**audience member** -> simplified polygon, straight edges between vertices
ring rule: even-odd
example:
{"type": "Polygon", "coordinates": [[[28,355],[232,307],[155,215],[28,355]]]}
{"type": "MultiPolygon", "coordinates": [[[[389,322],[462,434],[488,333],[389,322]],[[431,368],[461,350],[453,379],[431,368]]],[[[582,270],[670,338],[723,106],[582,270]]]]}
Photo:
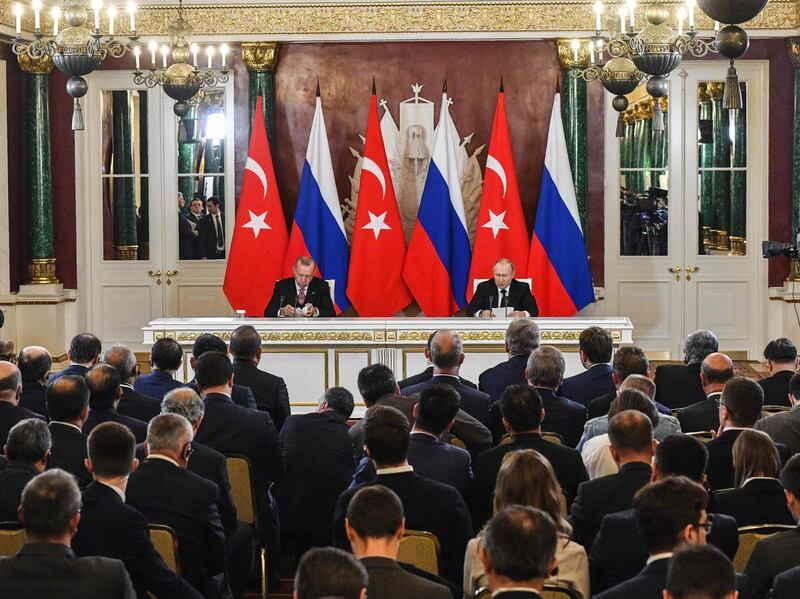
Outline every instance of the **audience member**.
{"type": "MultiPolygon", "coordinates": [[[[684,365],[665,364],[657,367],[655,373],[655,381],[657,390],[656,401],[673,409],[682,408],[703,401],[710,393],[700,379],[701,363],[711,354],[719,351],[719,341],[713,332],[709,330],[698,330],[688,335],[684,344],[684,365]]],[[[687,430],[682,422],[683,430],[687,430]]]]}
{"type": "Polygon", "coordinates": [[[505,388],[513,384],[526,384],[526,368],[530,354],[540,346],[540,333],[539,328],[535,321],[529,318],[518,318],[511,321],[505,333],[505,350],[509,356],[508,360],[486,370],[480,374],[478,389],[490,395],[492,405],[499,401],[505,388]]]}
{"type": "Polygon", "coordinates": [[[140,375],[135,379],[134,388],[137,392],[156,399],[160,401],[167,392],[183,384],[174,378],[175,373],[181,365],[183,358],[183,352],[180,346],[174,339],[166,337],[155,341],[151,349],[151,355],[150,362],[152,370],[150,374],[140,375]]]}
{"type": "Polygon", "coordinates": [[[121,414],[144,422],[148,422],[161,412],[159,399],[137,392],[134,388],[135,381],[139,373],[139,368],[134,354],[126,345],[112,345],[103,355],[102,361],[115,369],[120,377],[121,396],[116,410],[121,414]]]}
{"type": "Polygon", "coordinates": [[[674,552],[669,566],[663,599],[737,599],[737,580],[733,565],[723,553],[711,545],[685,545],[674,552]]]}
{"type": "Polygon", "coordinates": [[[258,409],[269,413],[279,432],[290,413],[289,396],[284,379],[258,368],[262,356],[261,337],[254,327],[250,325],[243,325],[233,331],[230,342],[230,352],[233,357],[233,369],[237,383],[251,389],[258,409]]]}
{"type": "MultiPolygon", "coordinates": [[[[398,382],[398,387],[401,391],[406,388],[417,384],[429,381],[433,376],[434,367],[431,361],[431,344],[434,337],[438,331],[435,331],[428,336],[423,352],[428,365],[425,370],[415,375],[410,376],[398,382]]],[[[479,389],[476,384],[459,376],[459,379],[461,383],[474,389],[479,389]]]]}
{"type": "MultiPolygon", "coordinates": [[[[649,369],[649,360],[643,350],[636,346],[625,346],[618,349],[613,358],[613,366],[612,379],[618,391],[623,382],[630,376],[635,374],[647,377],[649,369]]],[[[607,414],[613,401],[616,397],[616,393],[611,393],[592,400],[589,405],[588,419],[592,419],[607,414]]],[[[667,414],[671,413],[669,409],[656,403],[658,411],[667,414]]]]}
{"type": "Polygon", "coordinates": [[[481,454],[475,464],[475,482],[473,488],[471,506],[475,525],[478,529],[488,520],[492,512],[492,499],[496,479],[505,455],[512,451],[523,449],[534,449],[547,459],[552,466],[560,485],[567,497],[568,505],[575,498],[579,484],[589,479],[577,450],[545,440],[541,434],[541,423],[545,416],[540,397],[535,389],[526,385],[512,385],[505,390],[501,398],[500,407],[504,426],[511,436],[511,441],[497,446],[481,454]]]}
{"type": "Polygon", "coordinates": [[[21,375],[19,369],[12,362],[0,361],[0,443],[4,442],[13,426],[24,419],[35,418],[43,419],[43,417],[19,405],[22,388],[21,375]]]}
{"type": "MultiPolygon", "coordinates": [[[[195,372],[197,361],[203,354],[213,351],[227,354],[228,347],[224,340],[217,336],[209,333],[205,333],[196,338],[192,348],[192,354],[190,358],[190,366],[195,372]]],[[[234,403],[243,407],[255,410],[257,407],[255,396],[250,388],[235,382],[229,395],[234,403]]],[[[190,387],[199,394],[200,393],[195,377],[184,386],[190,387]]]]}
{"type": "Polygon", "coordinates": [[[348,506],[345,522],[345,530],[354,555],[364,566],[368,575],[367,596],[385,599],[405,599],[409,597],[423,597],[427,599],[450,599],[451,595],[447,587],[430,581],[406,571],[397,562],[400,542],[405,531],[403,506],[396,493],[380,484],[362,488],[354,494],[348,506]]]}
{"type": "Polygon", "coordinates": [[[132,599],[136,597],[130,578],[122,562],[104,557],[89,557],[77,558],[70,547],[71,540],[76,533],[81,516],[81,494],[73,478],[66,472],[56,469],[36,476],[23,490],[19,516],[26,530],[26,543],[14,558],[0,557],[0,588],[5,597],[24,597],[28,599],[106,599],[111,598],[132,599]]]}
{"type": "Polygon", "coordinates": [[[17,363],[22,379],[22,393],[20,398],[19,405],[33,412],[44,416],[48,416],[45,396],[48,377],[52,364],[52,357],[46,348],[39,346],[29,346],[22,349],[19,353],[17,363]]]}
{"type": "Polygon", "coordinates": [[[796,566],[776,576],[773,586],[771,599],[792,599],[796,596],[798,587],[800,589],[800,566],[796,566]]]}
{"type": "Polygon", "coordinates": [[[70,364],[65,368],[59,371],[50,373],[48,379],[48,383],[54,382],[57,378],[67,375],[73,375],[84,376],[92,366],[96,364],[99,360],[102,349],[100,340],[89,332],[73,336],[67,354],[70,364]]]}
{"type": "Polygon", "coordinates": [[[50,416],[49,428],[52,441],[52,446],[47,465],[48,469],[59,468],[68,472],[76,477],[79,486],[83,488],[92,482],[92,477],[84,465],[87,457],[87,437],[82,430],[88,418],[90,392],[84,376],[75,375],[65,375],[48,385],[46,394],[47,410],[50,416]]]}
{"type": "Polygon", "coordinates": [[[580,360],[585,371],[567,378],[562,382],[559,394],[568,397],[588,409],[590,402],[594,399],[604,395],[615,394],[616,388],[612,376],[613,369],[610,363],[612,358],[613,350],[613,340],[608,330],[598,326],[591,326],[581,332],[579,336],[579,350],[580,360]]]}
{"type": "Polygon", "coordinates": [[[361,563],[347,552],[337,549],[328,547],[313,549],[307,552],[299,562],[294,580],[294,590],[293,599],[366,599],[368,579],[366,571],[361,563]]]}
{"type": "Polygon", "coordinates": [[[786,445],[795,453],[800,452],[800,410],[797,406],[800,401],[800,374],[795,374],[790,378],[788,398],[792,408],[788,411],[776,413],[758,420],[754,426],[755,430],[765,431],[775,443],[781,443],[786,445]]]}
{"type": "MultiPolygon", "coordinates": [[[[0,340],[0,361],[6,361],[16,365],[17,361],[17,357],[15,353],[15,346],[13,341],[6,341],[0,340]]],[[[0,326],[3,324],[0,322],[0,326]]]]}
{"type": "Polygon", "coordinates": [[[789,338],[779,338],[768,343],[763,353],[769,369],[769,377],[758,381],[764,392],[764,405],[774,405],[791,406],[789,399],[789,381],[796,372],[798,364],[797,348],[789,338]]]}
{"type": "MultiPolygon", "coordinates": [[[[558,570],[548,577],[548,582],[566,585],[584,599],[589,599],[589,573],[587,556],[584,548],[569,539],[572,528],[562,515],[563,496],[554,472],[549,462],[537,450],[517,450],[505,455],[498,475],[494,498],[494,514],[499,514],[507,507],[513,505],[528,506],[542,510],[550,516],[556,525],[559,539],[556,550],[558,570]]],[[[480,533],[468,543],[464,571],[464,591],[467,599],[472,599],[478,589],[489,584],[479,556],[484,536],[480,533]]]]}
{"type": "Polygon", "coordinates": [[[86,379],[90,392],[90,397],[89,401],[90,409],[88,417],[83,429],[84,434],[90,434],[94,427],[104,422],[112,421],[125,425],[132,431],[138,442],[144,442],[147,432],[147,423],[121,414],[116,410],[122,393],[120,385],[120,379],[117,370],[108,364],[95,364],[86,375],[86,379]]]}
{"type": "Polygon", "coordinates": [[[38,474],[44,471],[52,444],[49,429],[44,421],[34,418],[21,421],[12,427],[4,447],[4,454],[7,461],[7,468],[0,473],[0,521],[17,521],[17,512],[23,490],[26,484],[38,474]]]}
{"type": "Polygon", "coordinates": [[[146,599],[148,591],[161,599],[198,598],[202,596],[168,567],[151,542],[146,517],[124,502],[129,475],[138,467],[139,461],[134,457],[135,439],[128,428],[116,422],[106,422],[96,427],[89,436],[87,465],[95,481],[82,492],[81,522],[71,544],[73,550],[77,556],[102,556],[122,560],[139,598],[146,599]]]}
{"type": "Polygon", "coordinates": [[[726,382],[734,376],[733,362],[727,355],[720,353],[712,353],[702,360],[699,378],[706,398],[696,402],[678,411],[677,416],[683,432],[715,431],[720,427],[719,414],[719,399],[726,382]]]}

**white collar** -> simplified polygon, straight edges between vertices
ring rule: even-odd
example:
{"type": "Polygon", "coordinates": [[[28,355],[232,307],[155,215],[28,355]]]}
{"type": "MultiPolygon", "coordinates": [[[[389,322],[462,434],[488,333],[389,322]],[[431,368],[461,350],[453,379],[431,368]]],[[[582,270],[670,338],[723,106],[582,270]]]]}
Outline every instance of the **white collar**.
{"type": "Polygon", "coordinates": [[[440,438],[439,437],[427,431],[415,428],[411,430],[411,434],[421,434],[426,435],[438,440],[440,438]]]}
{"type": "Polygon", "coordinates": [[[128,383],[120,383],[120,386],[123,387],[128,388],[132,390],[134,389],[133,385],[132,385],[128,383]]]}
{"type": "Polygon", "coordinates": [[[434,371],[433,376],[438,377],[448,377],[458,379],[460,380],[460,375],[456,375],[443,373],[435,373],[434,371]]]}
{"type": "Polygon", "coordinates": [[[123,502],[125,502],[126,498],[125,493],[118,488],[114,486],[99,480],[95,479],[95,483],[101,484],[113,490],[119,495],[123,502]]]}
{"type": "Polygon", "coordinates": [[[79,427],[73,424],[68,422],[51,420],[49,424],[60,424],[66,426],[71,427],[82,433],[82,429],[79,427]]]}
{"type": "Polygon", "coordinates": [[[407,465],[385,468],[381,468],[376,470],[376,475],[384,475],[402,473],[413,472],[414,470],[411,465],[405,464],[407,465]]]}
{"type": "Polygon", "coordinates": [[[727,426],[729,427],[724,427],[722,432],[731,431],[739,431],[748,430],[748,427],[743,427],[727,426]]]}
{"type": "Polygon", "coordinates": [[[671,558],[674,552],[669,552],[663,552],[651,555],[647,560],[646,565],[659,560],[671,558]]]}
{"type": "Polygon", "coordinates": [[[756,477],[749,477],[744,480],[741,485],[741,488],[745,486],[751,481],[757,480],[761,480],[778,481],[778,479],[773,477],[770,477],[758,476],[756,477]]]}
{"type": "Polygon", "coordinates": [[[711,397],[713,396],[720,396],[722,393],[722,391],[715,391],[708,394],[707,395],[707,399],[713,398],[711,397]]]}
{"type": "Polygon", "coordinates": [[[162,454],[156,453],[150,453],[146,458],[153,458],[163,460],[168,462],[180,468],[180,465],[173,459],[168,456],[162,454]]]}
{"type": "Polygon", "coordinates": [[[491,596],[493,598],[498,595],[504,593],[519,592],[523,592],[528,593],[532,592],[540,595],[539,591],[533,588],[529,587],[504,587],[506,588],[501,588],[493,592],[491,596]]]}

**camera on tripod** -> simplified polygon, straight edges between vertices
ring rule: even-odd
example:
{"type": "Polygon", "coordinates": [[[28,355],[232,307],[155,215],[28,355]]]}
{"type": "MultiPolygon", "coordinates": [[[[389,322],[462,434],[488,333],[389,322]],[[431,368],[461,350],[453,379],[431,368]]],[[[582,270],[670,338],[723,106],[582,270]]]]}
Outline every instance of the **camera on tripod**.
{"type": "Polygon", "coordinates": [[[762,254],[765,259],[781,256],[785,256],[791,259],[797,259],[800,255],[798,251],[798,242],[790,243],[766,240],[762,242],[762,254]]]}

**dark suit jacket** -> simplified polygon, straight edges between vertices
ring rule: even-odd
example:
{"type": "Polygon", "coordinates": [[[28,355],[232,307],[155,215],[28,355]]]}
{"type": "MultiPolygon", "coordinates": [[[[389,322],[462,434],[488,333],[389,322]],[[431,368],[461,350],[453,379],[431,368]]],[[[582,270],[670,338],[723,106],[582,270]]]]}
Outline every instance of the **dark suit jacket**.
{"type": "MultiPolygon", "coordinates": [[[[196,229],[198,233],[199,245],[202,257],[213,259],[225,258],[225,251],[217,252],[217,233],[214,221],[210,213],[203,216],[197,224],[196,229]]],[[[227,247],[224,239],[225,229],[225,222],[224,215],[220,209],[219,216],[223,234],[222,246],[227,247]]]]}
{"type": "Polygon", "coordinates": [[[767,433],[772,438],[775,443],[782,443],[788,446],[795,452],[800,451],[800,406],[796,406],[790,410],[771,415],[756,422],[753,428],[767,433]]]}
{"type": "Polygon", "coordinates": [[[792,599],[796,596],[798,587],[800,589],[800,566],[796,566],[780,574],[775,578],[772,593],[772,599],[792,599]]]}
{"type": "Polygon", "coordinates": [[[283,378],[261,370],[251,360],[234,358],[233,363],[234,376],[236,383],[250,389],[254,395],[257,409],[268,412],[279,431],[290,413],[289,398],[287,387],[283,378]]]}
{"type": "Polygon", "coordinates": [[[586,419],[586,408],[582,405],[571,400],[566,397],[557,397],[553,390],[540,387],[536,387],[541,397],[545,415],[542,425],[542,431],[559,433],[569,447],[576,447],[581,437],[586,419]]]}
{"type": "Polygon", "coordinates": [[[613,368],[608,363],[599,363],[580,373],[564,379],[558,393],[588,408],[590,401],[603,395],[616,394],[616,389],[612,379],[613,368]]]}
{"type": "Polygon", "coordinates": [[[32,599],[108,599],[132,599],[136,597],[130,578],[122,562],[104,557],[93,557],[77,558],[69,547],[56,544],[39,544],[27,543],[14,558],[0,557],[0,592],[4,597],[32,599]]]}
{"type": "MultiPolygon", "coordinates": [[[[517,311],[527,311],[531,317],[536,317],[539,313],[536,301],[528,284],[514,279],[508,287],[507,305],[517,311]]],[[[499,296],[497,287],[493,278],[480,283],[476,288],[475,292],[466,309],[467,316],[473,316],[478,312],[492,308],[498,308],[499,296]]]]}
{"type": "MultiPolygon", "coordinates": [[[[288,304],[302,308],[304,304],[302,305],[297,304],[297,291],[294,278],[290,277],[276,282],[274,287],[273,294],[264,312],[264,317],[277,317],[279,310],[288,304]]],[[[305,303],[310,303],[319,310],[319,317],[335,317],[335,311],[328,283],[320,278],[314,277],[307,287],[305,303]]]]}
{"type": "Polygon", "coordinates": [[[764,405],[774,405],[791,406],[788,398],[789,388],[789,381],[796,372],[786,371],[779,371],[774,375],[758,381],[764,392],[764,405]]]}
{"type": "Polygon", "coordinates": [[[598,599],[649,599],[662,599],[662,590],[666,584],[670,558],[662,558],[648,564],[633,578],[595,596],[598,599]]]}
{"type": "MultiPolygon", "coordinates": [[[[257,408],[255,397],[249,387],[235,383],[234,382],[231,394],[231,398],[234,403],[245,408],[256,410],[257,408]]],[[[184,385],[191,388],[200,395],[201,395],[197,386],[196,380],[193,379],[184,385]]]]}
{"type": "Polygon", "coordinates": [[[219,491],[216,485],[163,459],[148,457],[130,477],[126,494],[126,502],[144,514],[150,523],[169,525],[174,530],[178,538],[182,576],[196,589],[206,596],[215,596],[215,584],[211,577],[226,570],[225,538],[217,507],[219,491]]]}
{"type": "Polygon", "coordinates": [[[341,548],[349,548],[349,543],[345,534],[344,523],[348,505],[353,496],[358,489],[375,484],[381,484],[393,490],[403,502],[406,529],[427,531],[435,535],[441,543],[440,564],[440,572],[442,576],[459,585],[463,582],[463,564],[467,541],[473,537],[473,529],[468,510],[460,494],[451,486],[424,478],[413,472],[379,475],[374,483],[367,483],[343,492],[337,503],[334,515],[333,528],[334,544],[341,548]]]}
{"type": "MultiPolygon", "coordinates": [[[[421,383],[429,381],[433,376],[433,366],[429,365],[426,369],[419,373],[408,377],[398,382],[398,386],[401,391],[406,388],[421,383]]],[[[474,383],[462,377],[459,377],[460,382],[465,385],[474,389],[478,389],[478,386],[474,383]]]]}
{"type": "MultiPolygon", "coordinates": [[[[374,405],[383,405],[396,408],[402,412],[413,426],[414,420],[413,413],[413,409],[418,400],[418,395],[404,396],[406,395],[387,394],[377,399],[374,405]]],[[[354,458],[357,462],[364,455],[363,444],[363,418],[357,421],[349,428],[348,433],[352,446],[354,458]]],[[[491,443],[490,439],[487,443],[491,443]]]]}
{"type": "Polygon", "coordinates": [[[447,587],[427,580],[403,570],[395,560],[382,557],[363,557],[360,561],[367,571],[369,579],[367,593],[369,597],[377,597],[383,599],[407,599],[411,597],[417,597],[421,599],[450,599],[451,595],[447,587]]]}
{"type": "Polygon", "coordinates": [[[708,485],[712,490],[731,489],[735,486],[735,474],[733,465],[732,450],[733,446],[741,431],[739,430],[726,430],[716,438],[705,444],[708,451],[709,457],[706,473],[708,478],[708,485]]]}
{"type": "Polygon", "coordinates": [[[59,371],[55,372],[51,372],[48,377],[48,385],[62,376],[69,375],[85,376],[88,371],[88,368],[84,366],[77,364],[71,364],[63,369],[59,371]]]}
{"type": "Polygon", "coordinates": [[[10,430],[15,425],[24,419],[35,418],[44,420],[44,417],[25,408],[18,405],[15,406],[8,402],[0,401],[0,444],[4,446],[10,430]]]}
{"type": "Polygon", "coordinates": [[[708,398],[681,409],[677,413],[677,417],[681,425],[681,429],[684,433],[702,431],[712,430],[716,431],[719,427],[719,408],[714,398],[718,397],[722,394],[720,392],[711,393],[708,398]]]}
{"type": "Polygon", "coordinates": [[[184,260],[190,260],[196,258],[194,250],[194,242],[195,236],[190,222],[186,216],[179,210],[178,215],[179,250],[179,259],[184,260]]]}
{"type": "Polygon", "coordinates": [[[163,398],[165,394],[173,389],[183,386],[184,383],[175,379],[170,375],[158,369],[154,369],[151,373],[139,376],[135,379],[134,386],[135,391],[141,394],[154,398],[160,402],[163,398]]]}
{"type": "Polygon", "coordinates": [[[493,599],[537,599],[543,596],[534,589],[521,590],[515,590],[499,591],[492,595],[493,599]]]}
{"type": "Polygon", "coordinates": [[[700,362],[685,365],[665,364],[658,366],[655,371],[656,401],[672,409],[685,407],[704,400],[706,396],[700,381],[700,362]]]}
{"type": "MultiPolygon", "coordinates": [[[[795,529],[774,534],[759,541],[752,553],[745,568],[744,572],[750,582],[754,595],[758,599],[764,598],[771,587],[776,576],[800,565],[800,529],[795,529]]],[[[797,596],[797,588],[793,588],[792,596],[797,596]]]]}
{"type": "Polygon", "coordinates": [[[17,508],[19,507],[22,492],[26,484],[39,473],[35,466],[31,463],[11,460],[4,471],[0,472],[0,521],[18,521],[17,508]]]}
{"type": "Polygon", "coordinates": [[[590,549],[605,515],[632,508],[633,498],[637,491],[650,481],[651,465],[640,462],[631,462],[622,466],[618,473],[598,478],[581,484],[576,498],[572,505],[570,518],[573,528],[572,540],[590,549]]]}
{"type": "Polygon", "coordinates": [[[783,524],[794,525],[795,521],[788,509],[782,485],[778,479],[752,479],[740,488],[718,491],[714,493],[716,511],[731,516],[736,519],[739,527],[763,524],[783,524]]]}
{"type": "Polygon", "coordinates": [[[48,413],[46,402],[46,386],[39,381],[23,381],[22,386],[22,392],[19,405],[37,414],[47,417],[48,413]]]}
{"type": "Polygon", "coordinates": [[[493,404],[500,400],[503,392],[508,386],[516,384],[527,384],[525,372],[529,355],[510,356],[508,360],[486,370],[479,377],[479,389],[490,396],[493,404]]]}
{"type": "Polygon", "coordinates": [[[141,421],[121,414],[112,408],[102,408],[98,409],[90,409],[88,418],[83,428],[83,432],[88,436],[95,427],[104,422],[117,422],[128,427],[134,435],[137,443],[145,441],[147,434],[147,423],[141,421]]]}
{"type": "Polygon", "coordinates": [[[139,393],[131,386],[125,384],[121,385],[122,394],[116,410],[121,414],[148,423],[151,419],[160,414],[161,410],[160,402],[158,399],[139,393]]]}
{"type": "Polygon", "coordinates": [[[430,381],[402,389],[402,394],[406,396],[413,394],[418,393],[434,384],[445,384],[451,386],[459,393],[460,399],[460,408],[468,414],[479,421],[490,430],[496,429],[496,427],[490,411],[491,403],[491,399],[489,395],[485,393],[471,388],[462,384],[458,378],[453,376],[439,375],[434,375],[430,381]]]}
{"type": "Polygon", "coordinates": [[[77,534],[73,537],[71,545],[75,554],[81,557],[90,556],[101,556],[119,559],[124,563],[139,598],[146,599],[148,590],[160,599],[201,598],[200,594],[168,567],[155,549],[150,539],[147,519],[133,507],[126,505],[114,489],[101,483],[93,482],[82,494],[81,518],[77,534]]]}
{"type": "Polygon", "coordinates": [[[79,485],[82,489],[92,482],[92,476],[86,469],[84,461],[87,457],[87,435],[65,423],[53,421],[48,425],[50,430],[52,442],[51,452],[47,461],[47,469],[60,468],[74,475],[77,479],[79,485]]]}
{"type": "Polygon", "coordinates": [[[538,433],[523,433],[514,435],[510,443],[499,445],[481,454],[475,464],[475,481],[473,487],[471,506],[475,525],[478,529],[491,517],[493,497],[496,478],[504,457],[508,452],[523,449],[534,449],[543,455],[552,465],[561,487],[565,492],[569,504],[575,498],[580,484],[589,478],[580,455],[575,449],[549,442],[538,433]]]}

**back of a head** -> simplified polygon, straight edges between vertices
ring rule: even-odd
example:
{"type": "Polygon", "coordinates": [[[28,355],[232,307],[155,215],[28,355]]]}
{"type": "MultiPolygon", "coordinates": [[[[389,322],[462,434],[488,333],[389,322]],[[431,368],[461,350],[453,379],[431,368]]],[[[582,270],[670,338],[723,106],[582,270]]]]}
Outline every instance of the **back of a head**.
{"type": "Polygon", "coordinates": [[[350,525],[361,539],[383,539],[393,537],[401,527],[404,515],[402,503],[400,499],[394,491],[382,485],[371,485],[362,488],[355,493],[348,505],[346,517],[350,525]]]}
{"type": "Polygon", "coordinates": [[[87,364],[95,361],[102,351],[101,342],[97,337],[89,333],[83,333],[73,337],[70,344],[69,351],[71,361],[78,364],[87,364]]]}
{"type": "Polygon", "coordinates": [[[735,571],[733,565],[726,555],[716,547],[710,544],[704,545],[687,545],[676,550],[670,561],[667,579],[665,588],[670,599],[732,599],[737,589],[735,571]]]}
{"type": "Polygon", "coordinates": [[[505,339],[506,345],[510,354],[515,355],[527,355],[539,347],[540,341],[540,331],[536,322],[529,318],[519,318],[512,321],[509,325],[506,332],[505,339]]]}
{"type": "Polygon", "coordinates": [[[586,356],[587,360],[593,364],[603,363],[607,363],[611,361],[613,350],[613,341],[610,332],[606,329],[596,326],[591,326],[581,332],[579,338],[579,348],[586,356]]]}
{"type": "Polygon", "coordinates": [[[51,436],[48,426],[44,421],[37,418],[31,418],[20,421],[10,429],[5,445],[6,454],[9,461],[18,461],[28,463],[33,463],[45,460],[46,454],[50,451],[52,444],[51,436]]]}
{"type": "Polygon", "coordinates": [[[48,385],[46,392],[46,402],[49,418],[53,421],[70,422],[79,418],[84,409],[89,404],[90,390],[85,377],[76,375],[63,375],[48,385]]]}
{"type": "Polygon", "coordinates": [[[17,360],[17,364],[23,381],[37,381],[42,379],[46,373],[50,371],[52,364],[52,359],[50,354],[45,348],[39,347],[26,347],[21,350],[17,360]]]}
{"type": "Polygon", "coordinates": [[[507,420],[512,431],[518,433],[538,429],[541,424],[542,400],[536,389],[527,385],[511,385],[506,388],[501,397],[500,406],[502,417],[507,420]]]}
{"type": "Polygon", "coordinates": [[[363,420],[363,431],[364,443],[369,451],[371,459],[375,462],[376,466],[390,466],[400,464],[406,460],[408,448],[410,431],[410,424],[404,414],[395,408],[387,406],[377,405],[368,409],[363,420]]]}
{"type": "Polygon", "coordinates": [[[74,477],[61,469],[56,468],[37,475],[27,483],[22,493],[21,500],[22,520],[27,533],[41,539],[61,536],[69,531],[70,521],[81,508],[81,494],[74,477]]]}
{"type": "Polygon", "coordinates": [[[795,373],[791,378],[789,382],[789,392],[795,399],[800,401],[800,373],[795,373]]]}
{"type": "Polygon", "coordinates": [[[504,457],[496,478],[496,482],[493,505],[495,513],[499,513],[510,505],[523,505],[541,509],[551,516],[560,531],[564,531],[567,523],[562,521],[560,514],[561,489],[551,464],[544,456],[532,449],[509,451],[504,457]]]}
{"type": "Polygon", "coordinates": [[[230,349],[234,357],[248,359],[255,358],[261,346],[261,339],[257,330],[252,325],[242,325],[234,330],[231,336],[230,343],[230,349]]]}
{"type": "Polygon", "coordinates": [[[357,382],[358,390],[368,407],[373,405],[377,400],[385,395],[397,393],[397,384],[394,374],[390,368],[384,364],[376,363],[361,369],[358,375],[357,382]]]}
{"type": "Polygon", "coordinates": [[[417,416],[415,422],[416,426],[439,437],[458,412],[460,404],[460,397],[458,393],[452,386],[443,384],[434,384],[421,391],[418,406],[417,416]]]}
{"type": "Polygon", "coordinates": [[[197,359],[207,352],[219,352],[225,354],[228,349],[227,345],[224,340],[217,336],[210,333],[204,333],[197,337],[192,346],[192,356],[197,359]]]}
{"type": "Polygon", "coordinates": [[[186,418],[194,427],[204,415],[205,409],[205,405],[199,395],[191,387],[179,387],[166,393],[161,403],[161,413],[177,414],[186,418]]]}
{"type": "Polygon", "coordinates": [[[120,388],[120,377],[116,369],[109,365],[100,363],[92,367],[87,373],[85,377],[90,393],[90,407],[92,410],[112,407],[118,397],[120,388]]]}
{"type": "Polygon", "coordinates": [[[183,352],[179,344],[173,338],[161,338],[156,341],[151,349],[151,359],[154,366],[160,370],[172,371],[177,370],[182,362],[183,356],[183,352]]]}
{"type": "Polygon", "coordinates": [[[752,427],[761,416],[764,394],[762,387],[755,381],[746,377],[736,376],[727,381],[721,395],[720,401],[727,409],[731,423],[738,427],[752,427]]]}
{"type": "Polygon", "coordinates": [[[620,386],[620,391],[628,389],[634,389],[641,392],[654,401],[656,393],[656,386],[652,379],[644,375],[637,374],[633,374],[626,377],[620,386]]]}
{"type": "Polygon", "coordinates": [[[646,415],[650,420],[654,429],[658,425],[659,419],[659,414],[652,400],[646,395],[640,391],[632,388],[628,388],[620,391],[617,397],[613,400],[608,413],[609,420],[619,413],[628,410],[636,410],[646,415]]]}
{"type": "Polygon", "coordinates": [[[146,443],[151,454],[163,450],[169,450],[178,453],[182,451],[187,441],[191,441],[193,435],[193,431],[190,422],[184,417],[177,414],[160,414],[151,420],[148,425],[146,443]]]}
{"type": "Polygon", "coordinates": [[[330,387],[322,396],[321,401],[325,401],[329,408],[333,410],[345,418],[350,418],[354,409],[355,403],[353,395],[349,390],[343,387],[330,387]]]}
{"type": "Polygon", "coordinates": [[[659,473],[664,476],[684,476],[698,483],[702,482],[708,462],[708,451],[703,442],[693,436],[682,434],[672,434],[661,441],[656,448],[655,460],[659,473]]]}
{"type": "Polygon", "coordinates": [[[653,428],[651,420],[642,412],[634,410],[625,410],[609,419],[608,433],[611,446],[621,453],[645,453],[652,447],[653,437],[653,428]]]}
{"type": "Polygon", "coordinates": [[[779,338],[769,342],[765,348],[763,354],[765,359],[777,363],[786,364],[795,362],[797,358],[797,349],[794,343],[789,338],[779,338]]]}
{"type": "Polygon", "coordinates": [[[633,504],[638,528],[643,542],[650,554],[671,551],[680,544],[680,536],[687,525],[700,525],[701,511],[706,509],[709,497],[707,491],[699,484],[685,477],[671,476],[644,486],[636,493],[633,504]]]}
{"type": "Polygon", "coordinates": [[[463,343],[460,337],[455,331],[444,329],[439,331],[435,334],[431,343],[431,361],[435,367],[443,369],[450,369],[458,367],[463,353],[463,343]]]}
{"type": "Polygon", "coordinates": [[[507,507],[491,519],[484,530],[483,537],[483,546],[489,560],[492,572],[496,575],[517,582],[546,578],[550,573],[550,568],[555,556],[558,536],[556,526],[552,518],[543,511],[532,507],[515,505],[507,507]]]}
{"type": "Polygon", "coordinates": [[[688,335],[686,339],[684,351],[685,355],[685,360],[687,364],[700,363],[709,355],[719,351],[719,342],[715,334],[709,330],[698,330],[688,335]]]}
{"type": "Polygon", "coordinates": [[[20,371],[15,365],[9,362],[4,361],[0,363],[0,396],[11,398],[15,396],[17,390],[21,385],[22,380],[20,371]]]}
{"type": "Polygon", "coordinates": [[[565,361],[562,353],[557,348],[550,346],[542,346],[532,352],[529,357],[526,368],[526,374],[532,385],[546,388],[555,389],[561,384],[565,370],[565,361]]]}
{"type": "Polygon", "coordinates": [[[368,582],[367,572],[362,564],[350,554],[342,550],[329,547],[312,549],[306,552],[298,563],[294,581],[294,590],[298,599],[322,599],[332,597],[339,599],[359,599],[368,582]]]}
{"type": "Polygon", "coordinates": [[[741,431],[734,444],[732,452],[736,486],[741,487],[747,479],[755,477],[764,477],[777,478],[780,471],[780,457],[774,442],[766,433],[752,429],[741,431]]]}
{"type": "Polygon", "coordinates": [[[733,362],[727,355],[716,352],[712,352],[703,358],[701,365],[701,372],[707,383],[724,383],[734,376],[733,362]]]}
{"type": "Polygon", "coordinates": [[[116,478],[126,476],[130,474],[132,462],[134,458],[136,441],[131,431],[124,425],[114,422],[104,422],[93,429],[89,435],[87,442],[88,457],[91,461],[94,474],[102,478],[116,478]]]}
{"type": "Polygon", "coordinates": [[[129,347],[119,344],[111,347],[104,353],[102,361],[116,369],[122,382],[125,382],[133,376],[136,365],[136,358],[134,353],[129,347]]]}
{"type": "Polygon", "coordinates": [[[612,367],[619,381],[623,381],[629,376],[633,374],[648,376],[649,360],[644,352],[640,347],[634,346],[624,346],[617,349],[613,357],[612,367]]]}
{"type": "Polygon", "coordinates": [[[219,387],[225,385],[233,373],[233,367],[229,358],[225,353],[216,351],[204,352],[201,357],[196,360],[195,367],[195,379],[198,386],[201,390],[213,387],[219,387]]]}

